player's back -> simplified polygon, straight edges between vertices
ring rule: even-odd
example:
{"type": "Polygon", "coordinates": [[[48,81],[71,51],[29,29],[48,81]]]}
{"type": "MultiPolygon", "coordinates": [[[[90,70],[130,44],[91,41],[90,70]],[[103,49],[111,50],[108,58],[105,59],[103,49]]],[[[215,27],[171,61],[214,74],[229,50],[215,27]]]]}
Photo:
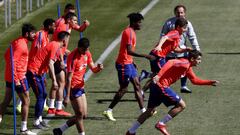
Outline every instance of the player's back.
{"type": "Polygon", "coordinates": [[[188,71],[190,67],[190,63],[187,59],[181,58],[183,59],[177,59],[169,60],[162,68],[158,74],[160,77],[159,81],[159,85],[163,87],[167,87],[174,83],[175,82],[179,79],[180,79],[181,76],[186,74],[187,70],[188,71]]]}

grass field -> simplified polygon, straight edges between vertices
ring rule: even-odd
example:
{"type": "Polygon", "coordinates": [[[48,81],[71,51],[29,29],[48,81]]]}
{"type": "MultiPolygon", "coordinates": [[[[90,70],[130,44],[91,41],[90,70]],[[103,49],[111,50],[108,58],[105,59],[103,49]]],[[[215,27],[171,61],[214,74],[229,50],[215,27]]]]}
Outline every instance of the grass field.
{"type": "MultiPolygon", "coordinates": [[[[192,23],[197,34],[201,49],[204,55],[201,65],[195,68],[196,74],[202,78],[216,79],[220,81],[220,85],[216,87],[202,86],[194,86],[189,83],[189,87],[193,90],[193,94],[183,94],[179,93],[179,81],[172,87],[180,94],[187,104],[186,110],[167,124],[169,131],[172,135],[239,135],[240,131],[239,104],[240,100],[239,65],[240,53],[238,44],[240,35],[239,21],[240,1],[230,0],[203,0],[199,1],[185,0],[178,0],[174,1],[166,0],[160,0],[156,6],[151,11],[146,14],[141,31],[137,32],[137,52],[148,53],[158,39],[160,30],[165,20],[173,15],[172,10],[179,3],[186,5],[188,18],[192,23]]],[[[124,135],[127,130],[136,119],[139,114],[137,102],[135,101],[132,87],[129,87],[129,91],[113,111],[114,115],[117,119],[117,122],[111,122],[105,119],[101,114],[109,105],[118,86],[117,73],[114,67],[114,62],[118,52],[117,47],[109,56],[104,63],[105,69],[100,73],[91,77],[86,83],[86,87],[88,103],[88,110],[89,116],[84,122],[87,135],[124,135]]],[[[123,0],[119,1],[109,0],[95,0],[89,1],[85,0],[81,0],[81,10],[82,18],[86,18],[91,22],[91,26],[83,35],[91,39],[91,50],[95,61],[103,51],[120,33],[128,23],[126,16],[129,12],[140,11],[149,3],[149,0],[123,0]]],[[[27,21],[34,23],[39,28],[41,22],[47,17],[56,17],[56,2],[52,1],[46,5],[40,10],[31,13],[0,35],[0,58],[3,58],[3,54],[8,43],[18,35],[21,23],[27,21]]],[[[158,107],[158,114],[146,121],[137,132],[138,135],[154,135],[161,134],[153,128],[155,123],[167,113],[168,109],[164,106],[158,107]]],[[[0,134],[13,134],[12,110],[11,106],[0,125],[0,134]]],[[[137,58],[135,60],[139,69],[139,73],[143,69],[149,69],[148,60],[137,58]]],[[[2,99],[4,94],[4,83],[3,76],[4,62],[1,61],[0,71],[1,81],[1,86],[0,99],[2,99]]],[[[30,98],[32,102],[29,122],[28,126],[31,128],[33,117],[33,106],[35,102],[34,95],[30,98]]],[[[70,50],[74,47],[79,36],[78,33],[72,33],[70,50]]],[[[58,119],[50,121],[50,126],[55,127],[62,123],[67,119],[58,119]]],[[[76,128],[72,126],[65,134],[77,134],[76,128]]],[[[39,133],[41,134],[51,134],[51,129],[39,133]]],[[[20,123],[20,115],[18,115],[18,130],[20,123]]],[[[64,1],[59,1],[63,6],[64,1]]],[[[71,112],[71,106],[67,107],[71,112]]]]}

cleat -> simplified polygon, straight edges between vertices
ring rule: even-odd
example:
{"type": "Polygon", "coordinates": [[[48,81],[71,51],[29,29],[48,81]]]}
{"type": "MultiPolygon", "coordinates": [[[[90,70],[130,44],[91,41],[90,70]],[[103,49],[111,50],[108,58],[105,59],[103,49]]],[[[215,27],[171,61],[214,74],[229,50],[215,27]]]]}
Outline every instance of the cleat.
{"type": "Polygon", "coordinates": [[[56,112],[56,109],[54,108],[49,108],[47,112],[48,115],[50,115],[54,116],[56,112]]]}
{"type": "Polygon", "coordinates": [[[39,125],[41,125],[45,128],[49,128],[51,126],[49,125],[44,121],[43,121],[39,123],[41,124],[39,125]]]}
{"type": "Polygon", "coordinates": [[[145,70],[142,70],[140,76],[139,75],[139,80],[140,82],[144,79],[148,78],[149,74],[150,73],[145,70]]]}
{"type": "Polygon", "coordinates": [[[33,124],[34,129],[44,129],[44,128],[41,124],[35,125],[37,124],[33,124]]]}
{"type": "Polygon", "coordinates": [[[17,105],[16,109],[17,111],[17,113],[21,113],[21,105],[17,105]]]}
{"type": "Polygon", "coordinates": [[[108,120],[112,121],[116,121],[116,120],[113,116],[112,112],[108,111],[104,111],[103,114],[108,120]]]}
{"type": "Polygon", "coordinates": [[[58,116],[67,116],[65,117],[69,116],[72,116],[72,114],[68,112],[65,112],[65,111],[61,109],[62,110],[56,110],[55,115],[58,116]]]}
{"type": "Polygon", "coordinates": [[[167,130],[166,127],[166,125],[164,125],[157,123],[155,126],[155,128],[165,135],[170,135],[167,130]]]}
{"type": "Polygon", "coordinates": [[[53,130],[53,134],[56,135],[62,135],[63,134],[60,128],[54,128],[53,130]]]}
{"type": "Polygon", "coordinates": [[[188,87],[184,86],[181,88],[181,93],[192,93],[192,92],[188,87]]]}
{"type": "Polygon", "coordinates": [[[44,107],[44,111],[48,112],[49,108],[45,103],[44,107]]]}
{"type": "Polygon", "coordinates": [[[128,130],[126,134],[127,135],[136,135],[136,133],[130,133],[128,130]]]}
{"type": "Polygon", "coordinates": [[[37,135],[37,133],[35,133],[29,130],[25,130],[25,131],[20,130],[20,134],[23,135],[37,135]]]}

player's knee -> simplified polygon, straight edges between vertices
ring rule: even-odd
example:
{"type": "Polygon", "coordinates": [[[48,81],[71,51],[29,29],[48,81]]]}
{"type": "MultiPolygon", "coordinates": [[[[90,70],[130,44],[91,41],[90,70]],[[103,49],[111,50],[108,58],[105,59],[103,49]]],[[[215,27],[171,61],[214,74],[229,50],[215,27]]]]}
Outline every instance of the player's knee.
{"type": "Polygon", "coordinates": [[[181,101],[179,105],[181,108],[181,110],[184,110],[186,107],[186,105],[184,101],[182,99],[182,103],[181,101]]]}

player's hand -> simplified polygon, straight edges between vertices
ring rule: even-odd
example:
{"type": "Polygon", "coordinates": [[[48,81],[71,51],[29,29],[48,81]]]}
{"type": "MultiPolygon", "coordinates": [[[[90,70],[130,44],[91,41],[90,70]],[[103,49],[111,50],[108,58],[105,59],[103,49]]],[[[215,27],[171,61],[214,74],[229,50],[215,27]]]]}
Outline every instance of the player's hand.
{"type": "Polygon", "coordinates": [[[156,57],[152,55],[147,55],[144,57],[151,61],[156,60],[156,57]]]}
{"type": "Polygon", "coordinates": [[[83,22],[86,26],[87,28],[90,24],[90,22],[88,20],[84,20],[83,22]]]}
{"type": "Polygon", "coordinates": [[[103,65],[104,64],[97,64],[98,69],[102,70],[104,68],[103,65]]]}
{"type": "Polygon", "coordinates": [[[214,81],[212,85],[213,86],[217,86],[220,82],[216,80],[212,80],[214,81]]]}
{"type": "Polygon", "coordinates": [[[66,108],[68,104],[70,100],[71,99],[67,96],[66,96],[63,101],[63,104],[66,108]]]}
{"type": "Polygon", "coordinates": [[[14,84],[17,86],[21,86],[21,85],[20,81],[18,81],[14,84]]]}
{"type": "Polygon", "coordinates": [[[153,77],[153,83],[156,84],[159,80],[160,79],[158,75],[157,75],[153,77]]]}

